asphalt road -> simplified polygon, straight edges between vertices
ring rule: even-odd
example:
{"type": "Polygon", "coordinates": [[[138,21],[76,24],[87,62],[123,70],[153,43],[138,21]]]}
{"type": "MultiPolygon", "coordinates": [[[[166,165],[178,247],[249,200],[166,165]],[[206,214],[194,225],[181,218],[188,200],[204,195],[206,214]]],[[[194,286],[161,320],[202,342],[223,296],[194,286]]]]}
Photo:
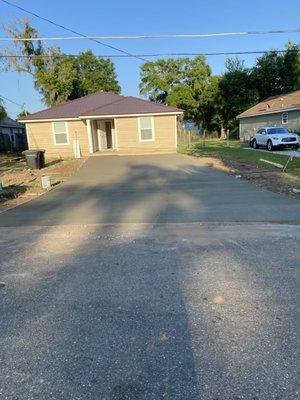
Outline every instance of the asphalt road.
{"type": "Polygon", "coordinates": [[[300,232],[297,214],[298,202],[262,190],[206,168],[202,169],[179,155],[159,158],[115,158],[91,159],[71,181],[40,199],[1,215],[0,246],[0,290],[0,398],[7,400],[187,400],[295,400],[299,398],[297,375],[299,316],[299,264],[300,232]],[[98,178],[89,175],[88,170],[98,165],[98,178]],[[237,212],[226,202],[230,199],[239,206],[237,212]],[[219,208],[213,218],[209,213],[218,202],[219,208]],[[255,221],[253,200],[259,210],[255,221]],[[105,198],[111,203],[101,210],[105,198]],[[19,218],[23,216],[17,227],[13,216],[19,218]],[[92,199],[87,200],[86,193],[94,194],[92,199]],[[202,206],[200,212],[193,207],[202,206]]]}

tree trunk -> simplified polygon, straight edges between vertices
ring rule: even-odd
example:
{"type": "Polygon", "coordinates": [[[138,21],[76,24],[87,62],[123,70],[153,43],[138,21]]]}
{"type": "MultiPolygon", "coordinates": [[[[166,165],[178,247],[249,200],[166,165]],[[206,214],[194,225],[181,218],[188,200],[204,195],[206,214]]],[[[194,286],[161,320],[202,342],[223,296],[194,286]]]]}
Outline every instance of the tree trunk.
{"type": "Polygon", "coordinates": [[[226,139],[226,134],[223,124],[221,125],[220,138],[221,139],[226,139]]]}

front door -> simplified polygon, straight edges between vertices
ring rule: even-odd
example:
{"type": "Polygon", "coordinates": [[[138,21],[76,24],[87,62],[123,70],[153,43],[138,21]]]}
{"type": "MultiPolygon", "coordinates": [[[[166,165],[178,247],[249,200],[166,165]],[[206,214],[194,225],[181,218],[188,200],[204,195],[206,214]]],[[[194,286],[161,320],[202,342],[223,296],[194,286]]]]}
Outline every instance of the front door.
{"type": "Polygon", "coordinates": [[[98,122],[97,120],[97,133],[99,145],[99,150],[103,150],[112,149],[114,148],[113,133],[113,128],[112,121],[99,120],[98,122]]]}
{"type": "Polygon", "coordinates": [[[105,121],[105,127],[106,139],[107,149],[112,149],[112,126],[111,121],[105,121]]]}

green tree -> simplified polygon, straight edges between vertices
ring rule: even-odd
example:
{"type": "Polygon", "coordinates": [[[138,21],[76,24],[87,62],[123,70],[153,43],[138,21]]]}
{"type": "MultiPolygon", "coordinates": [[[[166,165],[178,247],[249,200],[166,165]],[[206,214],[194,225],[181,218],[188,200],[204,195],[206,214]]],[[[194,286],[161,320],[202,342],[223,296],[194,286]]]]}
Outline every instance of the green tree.
{"type": "Polygon", "coordinates": [[[227,71],[222,76],[219,84],[221,99],[220,113],[224,124],[224,128],[233,131],[237,129],[238,124],[236,120],[236,116],[257,102],[258,98],[259,98],[257,90],[254,86],[251,71],[244,66],[243,62],[236,58],[229,58],[225,64],[227,71]]]}
{"type": "Polygon", "coordinates": [[[300,46],[291,42],[286,45],[286,53],[281,53],[273,50],[258,58],[256,64],[252,70],[252,78],[255,83],[259,96],[260,101],[272,96],[281,94],[300,89],[300,46]]]}
{"type": "Polygon", "coordinates": [[[35,57],[32,62],[35,68],[34,79],[34,83],[35,87],[42,96],[44,103],[48,106],[54,106],[73,98],[77,98],[74,95],[74,89],[77,84],[77,73],[76,66],[72,57],[62,54],[59,49],[51,48],[48,51],[49,57],[35,57]]]}
{"type": "Polygon", "coordinates": [[[211,76],[209,80],[206,84],[202,93],[199,104],[199,111],[201,115],[202,127],[209,132],[220,132],[222,137],[223,126],[223,122],[222,113],[223,102],[220,90],[220,76],[211,76]]]}
{"type": "Polygon", "coordinates": [[[7,114],[4,106],[3,105],[3,101],[0,97],[0,120],[4,118],[6,115],[7,117],[7,114]]]}
{"type": "Polygon", "coordinates": [[[194,94],[192,88],[185,84],[181,84],[171,89],[165,100],[168,105],[180,108],[185,110],[185,118],[190,119],[197,120],[197,102],[194,97],[194,94]]]}
{"type": "Polygon", "coordinates": [[[142,65],[141,72],[140,93],[148,97],[150,100],[163,103],[181,108],[185,111],[185,118],[191,119],[201,126],[202,122],[202,115],[199,109],[200,100],[203,92],[211,76],[211,70],[204,56],[198,56],[193,58],[184,57],[176,59],[171,58],[166,60],[158,60],[154,62],[148,62],[142,65]]]}
{"type": "Polygon", "coordinates": [[[28,115],[29,113],[30,115],[30,112],[24,109],[22,110],[24,111],[22,111],[18,114],[16,119],[18,120],[20,118],[28,115]]]}
{"type": "Polygon", "coordinates": [[[114,64],[108,59],[96,57],[91,50],[83,52],[74,60],[77,72],[77,84],[73,95],[75,98],[99,91],[99,90],[108,91],[115,93],[120,93],[120,88],[116,76],[114,64]]]}
{"type": "Polygon", "coordinates": [[[186,71],[189,60],[186,56],[178,59],[169,58],[171,59],[160,59],[154,62],[146,62],[141,67],[140,79],[141,78],[139,87],[141,94],[147,97],[151,100],[157,102],[165,103],[167,96],[173,88],[184,83],[186,76],[186,71]]]}
{"type": "MultiPolygon", "coordinates": [[[[9,58],[5,66],[5,70],[13,70],[30,74],[33,78],[35,87],[42,96],[44,103],[49,106],[53,106],[100,90],[109,91],[116,93],[120,93],[120,87],[118,83],[113,63],[109,60],[97,57],[90,50],[82,53],[78,57],[73,57],[63,53],[58,47],[43,47],[40,41],[26,42],[28,41],[14,40],[15,48],[25,56],[24,58],[9,58]]],[[[21,28],[5,28],[14,39],[29,38],[38,38],[38,32],[31,26],[27,20],[20,21],[21,28]]]]}

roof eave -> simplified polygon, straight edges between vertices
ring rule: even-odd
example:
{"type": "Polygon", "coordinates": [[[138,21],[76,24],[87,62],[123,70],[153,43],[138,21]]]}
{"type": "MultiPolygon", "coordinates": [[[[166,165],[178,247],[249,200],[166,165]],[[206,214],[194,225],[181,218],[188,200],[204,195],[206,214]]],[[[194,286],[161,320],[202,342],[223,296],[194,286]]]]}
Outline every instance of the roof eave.
{"type": "Polygon", "coordinates": [[[300,104],[299,106],[290,108],[283,108],[271,111],[267,111],[256,113],[251,114],[243,115],[243,113],[238,115],[236,118],[236,119],[240,119],[245,118],[256,116],[265,115],[279,113],[283,112],[292,111],[300,110],[300,104]]]}
{"type": "Polygon", "coordinates": [[[79,119],[93,119],[102,118],[100,119],[107,118],[117,118],[132,117],[152,115],[156,116],[163,115],[179,115],[183,114],[183,111],[170,111],[168,112],[149,112],[137,113],[125,114],[127,113],[121,114],[113,114],[93,115],[85,115],[79,116],[79,119]]]}
{"type": "Polygon", "coordinates": [[[25,124],[27,123],[38,122],[45,122],[62,121],[69,121],[78,120],[81,118],[77,117],[60,117],[58,118],[44,118],[36,119],[38,118],[30,119],[21,119],[17,120],[25,124]]]}

